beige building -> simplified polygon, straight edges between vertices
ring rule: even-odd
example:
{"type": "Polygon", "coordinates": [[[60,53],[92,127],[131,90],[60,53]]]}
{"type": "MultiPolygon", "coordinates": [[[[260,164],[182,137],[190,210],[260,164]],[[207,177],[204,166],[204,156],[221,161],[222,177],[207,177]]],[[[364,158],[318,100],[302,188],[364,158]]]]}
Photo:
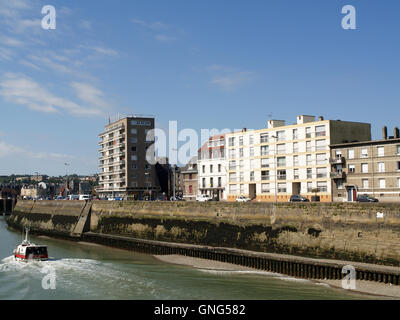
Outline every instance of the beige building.
{"type": "Polygon", "coordinates": [[[195,201],[198,194],[198,174],[197,161],[197,157],[193,157],[185,167],[181,169],[181,176],[182,182],[183,196],[184,200],[191,201],[195,201]]]}
{"type": "Polygon", "coordinates": [[[393,137],[388,138],[384,128],[384,139],[380,140],[352,143],[331,145],[331,175],[333,182],[333,201],[356,201],[358,195],[368,195],[377,199],[382,202],[396,202],[400,201],[400,140],[397,127],[393,137]]]}
{"type": "Polygon", "coordinates": [[[313,195],[319,197],[320,201],[328,202],[332,200],[330,171],[331,167],[329,162],[330,154],[329,145],[355,141],[371,140],[371,124],[336,120],[325,120],[320,116],[317,121],[314,116],[299,115],[296,124],[286,125],[284,121],[278,120],[268,120],[268,128],[259,130],[244,130],[240,132],[231,133],[226,135],[227,176],[227,185],[228,201],[235,201],[237,196],[242,195],[258,201],[279,202],[288,201],[291,195],[301,195],[311,199],[313,195]]]}
{"type": "Polygon", "coordinates": [[[100,139],[100,162],[99,187],[97,191],[101,197],[124,197],[128,196],[137,199],[141,199],[145,196],[157,193],[160,189],[154,165],[150,164],[147,160],[146,153],[148,149],[154,142],[154,135],[150,136],[149,130],[154,129],[154,118],[133,117],[124,118],[117,121],[106,126],[104,132],[99,135],[100,139]]]}

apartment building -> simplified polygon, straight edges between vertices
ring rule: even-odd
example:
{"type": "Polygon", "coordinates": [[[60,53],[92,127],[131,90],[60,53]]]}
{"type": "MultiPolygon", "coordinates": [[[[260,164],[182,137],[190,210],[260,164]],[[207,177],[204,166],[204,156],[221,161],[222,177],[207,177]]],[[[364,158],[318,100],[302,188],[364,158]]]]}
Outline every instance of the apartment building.
{"type": "Polygon", "coordinates": [[[197,157],[193,157],[184,168],[181,168],[182,187],[183,191],[183,196],[184,200],[191,201],[197,200],[196,199],[197,194],[198,196],[198,176],[197,161],[197,157]]]}
{"type": "Polygon", "coordinates": [[[198,170],[198,187],[199,193],[208,195],[217,200],[227,200],[226,185],[226,170],[225,147],[225,134],[220,134],[210,137],[208,141],[199,149],[197,166],[198,170]]]}
{"type": "Polygon", "coordinates": [[[146,158],[147,149],[154,143],[154,137],[150,136],[149,130],[154,129],[154,118],[137,117],[134,116],[121,119],[106,126],[104,132],[99,135],[100,140],[100,162],[99,187],[98,192],[101,197],[130,197],[136,199],[141,199],[146,195],[150,195],[159,192],[160,188],[155,170],[155,166],[149,163],[146,158]]]}
{"type": "Polygon", "coordinates": [[[371,140],[371,124],[336,120],[325,120],[320,116],[317,121],[315,116],[299,115],[296,123],[291,125],[285,125],[285,121],[279,120],[268,120],[268,128],[259,130],[244,130],[226,135],[226,155],[228,164],[227,173],[227,201],[234,201],[238,195],[243,195],[257,201],[280,202],[289,200],[290,196],[300,194],[310,199],[314,196],[319,197],[320,201],[328,202],[332,200],[332,196],[330,172],[331,167],[329,162],[330,154],[330,145],[334,144],[357,141],[371,140]]]}
{"type": "Polygon", "coordinates": [[[333,200],[341,202],[344,201],[356,201],[358,195],[365,194],[378,199],[382,202],[400,202],[400,142],[399,129],[395,128],[393,136],[388,137],[386,126],[383,130],[383,140],[377,140],[353,143],[337,144],[331,146],[331,175],[333,182],[333,200]]]}

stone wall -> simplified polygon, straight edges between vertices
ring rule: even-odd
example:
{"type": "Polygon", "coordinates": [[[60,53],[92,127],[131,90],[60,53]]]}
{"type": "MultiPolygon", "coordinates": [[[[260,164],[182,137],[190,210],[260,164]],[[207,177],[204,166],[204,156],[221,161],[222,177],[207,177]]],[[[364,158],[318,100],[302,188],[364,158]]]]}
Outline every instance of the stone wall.
{"type": "MultiPolygon", "coordinates": [[[[264,252],[281,253],[319,258],[328,258],[400,266],[400,207],[395,204],[371,203],[279,203],[276,207],[269,203],[233,203],[213,202],[207,203],[185,202],[138,202],[94,201],[91,206],[91,211],[87,216],[87,226],[84,230],[103,234],[123,236],[142,239],[244,249],[264,252]]],[[[29,223],[48,233],[54,231],[65,234],[71,233],[82,213],[85,203],[78,201],[19,201],[10,221],[16,226],[29,223]]]]}

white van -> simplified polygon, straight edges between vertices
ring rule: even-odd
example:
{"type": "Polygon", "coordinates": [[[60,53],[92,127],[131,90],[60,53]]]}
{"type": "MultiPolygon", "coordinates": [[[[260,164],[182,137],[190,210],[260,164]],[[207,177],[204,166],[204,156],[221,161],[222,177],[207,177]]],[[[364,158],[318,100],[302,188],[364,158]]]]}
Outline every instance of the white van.
{"type": "Polygon", "coordinates": [[[85,200],[91,200],[91,196],[89,195],[79,195],[79,200],[82,200],[80,201],[85,200]]]}

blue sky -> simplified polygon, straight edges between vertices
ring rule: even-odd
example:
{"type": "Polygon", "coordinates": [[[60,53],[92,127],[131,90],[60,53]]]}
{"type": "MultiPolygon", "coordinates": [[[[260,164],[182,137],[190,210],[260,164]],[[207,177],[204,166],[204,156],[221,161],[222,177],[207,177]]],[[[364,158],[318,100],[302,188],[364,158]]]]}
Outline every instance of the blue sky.
{"type": "Polygon", "coordinates": [[[0,0],[0,174],[20,173],[60,175],[65,174],[65,162],[70,163],[69,171],[81,174],[98,173],[98,135],[103,129],[108,117],[135,113],[155,115],[157,127],[166,129],[170,120],[178,120],[178,128],[208,129],[263,128],[270,118],[294,122],[297,114],[323,115],[326,119],[338,119],[371,123],[373,138],[380,138],[382,126],[387,125],[391,135],[395,126],[400,126],[399,112],[400,90],[399,36],[400,24],[398,17],[400,6],[398,1],[347,1],[291,0],[211,1],[207,0],[135,1],[126,0],[110,1],[0,0]],[[357,30],[345,30],[341,28],[342,6],[352,4],[357,10],[357,30]],[[45,5],[54,5],[57,13],[57,30],[43,30],[41,9],[45,5]]]}

